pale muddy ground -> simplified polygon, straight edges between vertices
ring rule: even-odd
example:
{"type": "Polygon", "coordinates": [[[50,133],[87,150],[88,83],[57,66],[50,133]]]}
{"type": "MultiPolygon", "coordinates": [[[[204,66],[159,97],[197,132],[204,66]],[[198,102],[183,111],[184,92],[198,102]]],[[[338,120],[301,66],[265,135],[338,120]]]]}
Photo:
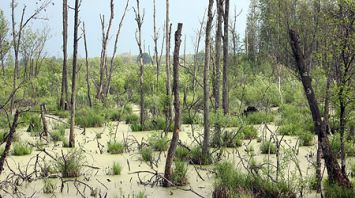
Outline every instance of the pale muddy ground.
{"type": "MultiPolygon", "coordinates": [[[[109,134],[117,130],[117,140],[122,141],[124,137],[128,138],[130,143],[135,139],[141,142],[142,139],[146,140],[152,132],[131,132],[130,127],[123,122],[119,123],[115,122],[107,126],[99,128],[87,128],[84,136],[82,129],[76,128],[76,134],[77,146],[85,151],[86,161],[87,165],[101,168],[97,170],[87,167],[82,170],[84,176],[78,178],[91,186],[103,195],[107,192],[107,197],[136,197],[137,194],[142,191],[149,197],[199,197],[191,191],[174,188],[151,187],[139,184],[138,175],[133,173],[137,171],[158,171],[160,174],[164,172],[165,159],[166,152],[161,153],[159,161],[157,165],[152,167],[148,164],[140,160],[140,156],[135,144],[131,144],[130,151],[119,155],[112,155],[107,153],[107,142],[114,137],[109,134]],[[120,176],[114,176],[108,175],[109,170],[114,162],[120,162],[123,168],[120,176]],[[97,144],[96,137],[96,133],[102,133],[102,137],[98,142],[105,146],[103,154],[100,154],[97,144]]],[[[299,176],[301,171],[303,178],[313,175],[314,171],[310,163],[315,160],[316,145],[310,147],[300,147],[298,155],[291,154],[287,156],[283,150],[280,157],[286,177],[292,177],[293,174],[299,176]],[[299,164],[298,169],[295,164],[299,164]]],[[[214,179],[212,171],[214,166],[197,166],[189,165],[187,176],[189,184],[180,188],[187,189],[192,189],[197,193],[204,197],[211,197],[213,189],[214,179]]],[[[242,147],[235,149],[225,149],[222,160],[234,161],[236,165],[242,169],[243,164],[239,158],[250,159],[245,151],[247,147],[254,147],[255,159],[258,163],[263,163],[267,160],[271,160],[276,165],[276,159],[275,155],[261,155],[259,149],[260,144],[255,140],[244,140],[242,147]]],[[[60,181],[54,178],[57,188],[54,194],[44,194],[42,190],[44,182],[39,180],[24,184],[18,188],[28,197],[32,196],[35,197],[81,197],[72,183],[65,185],[63,193],[60,193],[60,181]]],[[[18,157],[12,155],[8,159],[9,164],[15,171],[18,166],[24,171],[28,163],[33,168],[35,161],[34,157],[40,152],[34,151],[31,155],[18,157]]],[[[180,138],[185,145],[191,146],[193,142],[191,127],[183,124],[180,138]]],[[[63,149],[64,154],[68,149],[62,147],[61,141],[55,144],[51,143],[45,147],[47,151],[53,155],[60,153],[63,149]]],[[[297,141],[295,137],[284,137],[282,148],[289,149],[293,147],[297,141]]],[[[27,133],[24,128],[18,131],[22,140],[34,143],[38,140],[27,133]]],[[[259,136],[265,136],[268,140],[271,133],[266,129],[264,125],[255,126],[259,131],[259,136]]],[[[140,174],[141,180],[146,181],[153,176],[150,174],[140,174]]],[[[2,180],[9,174],[9,170],[5,167],[5,171],[0,178],[2,180]]],[[[306,197],[319,197],[315,193],[307,192],[306,197]]],[[[278,128],[272,124],[268,124],[269,130],[274,131],[278,128]]],[[[84,193],[86,197],[90,197],[90,190],[87,188],[84,193]]],[[[195,135],[201,133],[201,128],[195,130],[195,135]]],[[[50,126],[58,121],[50,119],[50,126]]],[[[158,152],[154,154],[156,158],[160,155],[158,152]]],[[[354,159],[348,159],[348,162],[355,161],[354,159]]],[[[50,162],[50,158],[47,155],[46,159],[50,162]]],[[[40,156],[46,156],[42,152],[40,156]]],[[[5,197],[10,197],[10,195],[5,195],[5,197]]],[[[80,189],[84,188],[81,184],[80,189]]]]}

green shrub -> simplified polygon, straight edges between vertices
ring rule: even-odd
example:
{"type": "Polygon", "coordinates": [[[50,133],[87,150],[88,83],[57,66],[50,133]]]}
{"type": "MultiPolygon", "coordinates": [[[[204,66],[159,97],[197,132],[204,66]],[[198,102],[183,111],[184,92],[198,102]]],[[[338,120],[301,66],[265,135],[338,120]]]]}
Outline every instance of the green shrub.
{"type": "Polygon", "coordinates": [[[71,149],[67,154],[63,155],[57,155],[56,159],[57,159],[54,163],[55,170],[60,173],[61,173],[62,177],[67,178],[79,177],[81,174],[82,168],[85,162],[85,157],[82,151],[77,149],[71,149]]]}
{"type": "Polygon", "coordinates": [[[242,146],[243,135],[241,131],[237,132],[232,132],[226,131],[222,134],[222,138],[223,146],[230,148],[233,148],[242,146]],[[239,134],[236,134],[237,133],[239,134]]]}
{"type": "Polygon", "coordinates": [[[16,156],[19,156],[28,155],[32,153],[32,147],[25,143],[17,142],[16,141],[13,145],[13,147],[12,154],[16,156]]]}
{"type": "Polygon", "coordinates": [[[65,128],[63,127],[60,128],[51,133],[50,134],[52,141],[56,142],[58,141],[62,141],[64,139],[65,133],[65,128]]]}
{"type": "Polygon", "coordinates": [[[168,148],[169,141],[167,137],[166,136],[160,137],[162,136],[158,133],[153,133],[148,139],[149,146],[150,145],[153,149],[155,151],[166,151],[168,148]]]}
{"type": "Polygon", "coordinates": [[[121,173],[122,168],[119,162],[114,162],[112,167],[112,171],[113,175],[120,175],[121,173]]]}
{"type": "Polygon", "coordinates": [[[231,163],[229,162],[223,162],[216,165],[215,170],[216,174],[215,181],[215,186],[213,194],[213,197],[240,197],[240,195],[245,195],[249,197],[276,197],[281,198],[296,197],[296,194],[287,183],[282,181],[278,182],[272,182],[262,177],[251,174],[244,174],[231,163]]]}
{"type": "Polygon", "coordinates": [[[180,161],[175,161],[175,166],[172,173],[172,182],[177,186],[183,186],[187,184],[187,176],[186,178],[187,172],[187,163],[180,161]]]}
{"type": "Polygon", "coordinates": [[[303,146],[310,146],[314,145],[314,135],[308,132],[304,132],[300,134],[299,133],[298,137],[300,141],[300,145],[303,146]]]}
{"type": "Polygon", "coordinates": [[[134,124],[130,124],[132,125],[130,126],[132,131],[134,132],[139,131],[143,131],[143,129],[141,125],[137,123],[132,123],[134,124]]]}
{"type": "Polygon", "coordinates": [[[70,116],[70,115],[69,111],[66,111],[58,110],[54,112],[54,115],[58,116],[60,118],[69,118],[70,116]]]}
{"type": "Polygon", "coordinates": [[[183,124],[198,124],[199,122],[198,123],[198,118],[195,118],[197,117],[192,115],[191,118],[187,112],[183,112],[181,117],[182,123],[183,124]]]}
{"type": "Polygon", "coordinates": [[[75,122],[78,126],[83,127],[102,127],[105,121],[104,117],[99,113],[98,112],[97,110],[88,108],[84,108],[82,109],[77,111],[75,118],[75,122]]]}
{"type": "Polygon", "coordinates": [[[139,120],[139,117],[137,115],[133,114],[128,114],[130,115],[127,115],[125,119],[127,125],[128,124],[138,124],[139,120]]]}
{"type": "Polygon", "coordinates": [[[108,141],[108,153],[113,154],[122,154],[124,151],[125,147],[124,143],[122,143],[114,141],[110,141],[109,143],[108,141]]]}
{"type": "Polygon", "coordinates": [[[144,192],[139,192],[136,197],[139,198],[145,198],[148,196],[144,194],[146,193],[144,192]]]}
{"type": "Polygon", "coordinates": [[[281,125],[279,128],[278,133],[281,135],[286,135],[293,136],[299,133],[300,129],[301,130],[298,125],[291,123],[289,124],[281,125]]]}
{"type": "MultiPolygon", "coordinates": [[[[341,134],[337,133],[330,138],[331,144],[332,149],[335,154],[339,157],[340,157],[341,150],[341,146],[340,135],[341,134]]],[[[352,143],[346,140],[344,140],[344,147],[345,153],[346,155],[351,157],[355,156],[355,148],[352,143]]]]}
{"type": "Polygon", "coordinates": [[[275,145],[276,144],[274,144],[270,141],[264,141],[260,146],[261,155],[262,154],[275,154],[277,149],[275,145]]]}
{"type": "Polygon", "coordinates": [[[258,131],[252,126],[246,126],[242,128],[241,131],[243,134],[244,139],[254,139],[258,137],[258,131]]]}
{"type": "Polygon", "coordinates": [[[274,117],[271,113],[263,112],[255,112],[247,115],[246,120],[249,124],[257,124],[268,123],[273,122],[274,118],[274,117]]]}
{"type": "Polygon", "coordinates": [[[336,184],[330,184],[328,180],[325,180],[323,184],[323,188],[325,197],[330,198],[351,198],[355,197],[355,191],[354,187],[350,188],[343,187],[336,184]]]}
{"type": "Polygon", "coordinates": [[[32,115],[34,116],[31,116],[29,121],[29,125],[27,129],[27,132],[32,132],[30,133],[34,136],[38,136],[40,132],[44,131],[43,130],[42,121],[40,117],[36,115],[32,115]]]}
{"type": "MultiPolygon", "coordinates": [[[[352,162],[350,169],[352,178],[353,177],[355,177],[355,162],[353,164],[352,162]]],[[[1,150],[0,152],[1,154],[1,150]]]]}
{"type": "Polygon", "coordinates": [[[68,138],[64,137],[62,140],[62,146],[65,148],[69,148],[69,142],[68,138]]]}
{"type": "Polygon", "coordinates": [[[141,156],[143,161],[150,162],[153,160],[153,150],[149,147],[143,147],[140,151],[141,156]]]}
{"type": "Polygon", "coordinates": [[[189,159],[189,155],[190,151],[186,148],[181,146],[177,146],[175,153],[174,160],[179,161],[188,161],[189,159]]]}
{"type": "Polygon", "coordinates": [[[197,147],[193,147],[190,152],[190,163],[192,164],[203,165],[207,165],[212,164],[213,160],[211,155],[205,156],[203,156],[202,149],[202,147],[200,146],[195,146],[197,147]]]}
{"type": "Polygon", "coordinates": [[[317,179],[316,175],[313,175],[309,177],[308,180],[308,186],[310,190],[317,190],[317,179]]]}
{"type": "Polygon", "coordinates": [[[43,189],[43,193],[47,194],[51,194],[54,193],[55,189],[56,189],[56,185],[54,181],[50,179],[45,178],[43,181],[44,183],[43,189]]]}

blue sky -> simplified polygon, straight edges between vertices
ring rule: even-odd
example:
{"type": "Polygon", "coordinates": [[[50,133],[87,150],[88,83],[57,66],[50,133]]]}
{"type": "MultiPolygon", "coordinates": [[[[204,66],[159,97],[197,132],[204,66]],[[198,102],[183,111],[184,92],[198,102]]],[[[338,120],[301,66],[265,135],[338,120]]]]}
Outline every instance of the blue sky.
{"type": "MultiPolygon", "coordinates": [[[[170,0],[170,7],[171,21],[173,25],[173,31],[175,30],[178,22],[184,23],[183,30],[183,35],[186,35],[186,43],[187,53],[192,52],[193,48],[193,40],[201,19],[208,5],[208,0],[170,0]]],[[[100,55],[101,45],[101,27],[99,18],[100,14],[104,14],[107,20],[109,16],[109,0],[82,0],[82,5],[80,14],[81,20],[85,22],[88,40],[89,56],[91,57],[100,55]]],[[[61,57],[62,43],[61,33],[62,33],[62,0],[51,0],[55,4],[50,6],[41,16],[49,20],[35,20],[30,25],[33,30],[40,30],[45,27],[49,27],[49,32],[50,38],[46,45],[46,51],[49,56],[54,56],[61,57]]],[[[126,17],[119,41],[118,53],[124,53],[129,52],[137,55],[138,49],[135,39],[136,24],[134,18],[134,13],[132,7],[136,5],[136,0],[130,0],[129,10],[126,17]]],[[[152,51],[153,43],[152,39],[153,31],[153,0],[141,0],[141,6],[145,13],[145,17],[143,25],[143,38],[147,51],[149,46],[152,51]]],[[[237,31],[244,37],[247,13],[249,4],[249,0],[231,0],[231,15],[234,15],[234,8],[238,12],[243,11],[237,19],[237,31]]],[[[123,12],[124,6],[126,0],[115,0],[115,18],[110,40],[109,54],[110,56],[114,43],[114,34],[117,30],[119,21],[123,12]]],[[[162,36],[165,16],[165,0],[156,0],[157,8],[157,24],[162,36]]],[[[36,7],[37,0],[18,0],[17,14],[16,17],[20,21],[20,14],[25,2],[27,5],[27,15],[31,14],[36,7]]],[[[69,51],[70,56],[72,52],[73,16],[73,11],[69,9],[69,41],[68,45],[69,51]]],[[[0,8],[4,11],[9,23],[11,18],[10,7],[11,0],[0,0],[0,8]]],[[[80,43],[79,56],[83,57],[85,55],[82,40],[80,43]]],[[[72,7],[74,0],[67,0],[72,7]]],[[[162,38],[160,37],[160,44],[162,38]]]]}

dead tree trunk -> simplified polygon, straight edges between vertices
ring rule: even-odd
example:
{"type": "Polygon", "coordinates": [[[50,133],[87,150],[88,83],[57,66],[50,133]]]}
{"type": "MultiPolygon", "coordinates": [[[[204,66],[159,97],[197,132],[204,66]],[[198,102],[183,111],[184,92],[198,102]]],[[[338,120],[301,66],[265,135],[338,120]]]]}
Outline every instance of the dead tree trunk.
{"type": "Polygon", "coordinates": [[[159,84],[160,66],[160,62],[158,50],[158,44],[159,34],[156,27],[156,0],[153,0],[153,31],[154,51],[154,55],[156,67],[156,73],[157,87],[159,84]]]}
{"type": "Polygon", "coordinates": [[[218,120],[220,104],[220,78],[221,74],[220,69],[221,58],[222,38],[222,30],[223,18],[224,10],[223,5],[224,1],[222,0],[216,0],[217,8],[217,25],[216,36],[215,45],[216,49],[215,70],[215,82],[214,86],[215,106],[215,111],[216,121],[214,124],[215,130],[214,139],[213,143],[217,146],[221,146],[221,141],[220,136],[221,128],[218,120]]]}
{"type": "Polygon", "coordinates": [[[230,2],[229,0],[225,0],[224,19],[224,27],[223,46],[223,86],[222,91],[223,89],[222,99],[222,103],[224,114],[225,115],[227,115],[229,112],[229,103],[228,84],[228,67],[229,47],[229,6],[230,2]]]}
{"type": "Polygon", "coordinates": [[[206,28],[205,47],[205,53],[204,74],[203,80],[204,92],[203,102],[204,106],[204,136],[202,150],[202,155],[204,163],[206,163],[206,161],[209,157],[209,136],[210,131],[209,114],[209,71],[211,51],[211,33],[213,18],[213,14],[212,12],[214,0],[209,0],[208,11],[208,16],[206,28]]]}
{"type": "Polygon", "coordinates": [[[169,11],[170,7],[169,0],[166,0],[166,19],[165,23],[166,27],[166,52],[166,99],[169,101],[166,101],[166,106],[165,110],[166,116],[166,126],[165,130],[166,132],[169,130],[172,119],[172,113],[171,96],[171,92],[170,67],[170,43],[171,39],[170,38],[171,32],[171,28],[169,16],[169,11]]]}
{"type": "Polygon", "coordinates": [[[92,103],[90,90],[90,86],[89,71],[88,53],[87,42],[85,26],[85,23],[83,23],[83,30],[82,28],[84,42],[85,54],[85,58],[86,72],[86,76],[87,90],[87,94],[89,106],[92,107],[92,103]]]}
{"type": "Polygon", "coordinates": [[[173,60],[173,82],[174,104],[175,113],[174,122],[174,128],[173,135],[168,152],[166,160],[164,177],[165,177],[164,183],[164,187],[169,187],[171,183],[172,172],[171,168],[179,138],[180,126],[180,106],[179,85],[179,54],[181,43],[181,33],[183,24],[179,22],[177,30],[175,33],[175,46],[173,60]]]}
{"type": "Polygon", "coordinates": [[[102,32],[102,46],[100,60],[100,65],[99,72],[100,74],[99,79],[99,83],[96,98],[98,99],[102,99],[104,93],[105,87],[104,88],[105,82],[105,74],[107,74],[107,45],[111,28],[112,26],[112,22],[114,18],[114,0],[110,0],[110,16],[108,26],[105,32],[105,23],[104,16],[100,16],[102,32]]]}
{"type": "Polygon", "coordinates": [[[6,158],[8,155],[9,154],[12,142],[13,142],[14,134],[16,132],[16,128],[18,123],[18,120],[20,113],[19,111],[16,111],[14,117],[14,119],[12,125],[10,129],[10,131],[6,139],[6,144],[5,149],[2,154],[0,160],[0,176],[4,169],[4,165],[6,158]]]}
{"type": "Polygon", "coordinates": [[[114,61],[116,57],[116,54],[118,45],[119,35],[120,35],[123,24],[123,22],[125,18],[128,8],[129,2],[129,0],[127,0],[125,8],[119,24],[119,26],[116,34],[114,47],[113,54],[111,58],[110,65],[109,74],[106,87],[105,90],[105,96],[106,98],[110,91],[111,82],[114,68],[114,61]]]}
{"type": "Polygon", "coordinates": [[[337,161],[336,157],[332,151],[326,132],[326,127],[327,123],[322,120],[321,115],[318,104],[312,85],[312,80],[310,76],[309,70],[305,64],[304,56],[302,51],[300,45],[299,35],[295,31],[290,29],[289,31],[290,43],[296,63],[296,64],[304,89],[308,102],[312,115],[315,130],[321,143],[321,145],[329,180],[330,183],[336,183],[339,185],[346,187],[351,187],[352,185],[347,176],[342,173],[339,165],[337,161]]]}
{"type": "Polygon", "coordinates": [[[138,0],[136,0],[137,6],[138,7],[134,8],[135,16],[136,24],[137,22],[136,40],[139,50],[139,55],[140,75],[140,119],[141,129],[144,130],[145,111],[144,104],[144,66],[143,57],[142,38],[142,26],[144,18],[144,14],[143,16],[141,16],[140,9],[140,1],[138,0]]]}
{"type": "Polygon", "coordinates": [[[70,106],[71,106],[70,126],[69,143],[69,147],[75,147],[75,135],[74,128],[75,122],[76,102],[76,91],[77,81],[76,83],[77,77],[77,62],[78,42],[79,38],[78,38],[79,18],[79,6],[80,8],[79,1],[81,0],[75,0],[75,5],[74,28],[73,47],[73,51],[72,80],[72,85],[71,102],[70,106]]]}
{"type": "Polygon", "coordinates": [[[69,109],[68,108],[68,79],[67,72],[67,49],[68,21],[68,7],[67,0],[63,0],[63,57],[62,76],[61,94],[60,103],[60,109],[65,110],[69,109]]]}
{"type": "Polygon", "coordinates": [[[46,111],[45,104],[41,104],[40,107],[41,112],[41,116],[43,127],[43,136],[48,137],[48,127],[47,122],[45,117],[46,111]]]}

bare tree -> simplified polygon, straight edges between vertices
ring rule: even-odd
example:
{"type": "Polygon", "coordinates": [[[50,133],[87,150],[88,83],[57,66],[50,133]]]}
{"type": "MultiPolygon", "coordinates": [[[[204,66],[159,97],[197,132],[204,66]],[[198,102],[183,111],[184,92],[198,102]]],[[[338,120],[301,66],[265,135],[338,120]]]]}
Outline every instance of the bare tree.
{"type": "Polygon", "coordinates": [[[71,101],[70,105],[71,109],[70,124],[69,145],[69,147],[75,147],[75,135],[74,128],[75,122],[76,102],[76,97],[77,77],[77,63],[78,43],[79,39],[78,35],[79,23],[79,16],[80,0],[75,0],[75,6],[74,10],[75,14],[74,15],[74,27],[73,48],[73,52],[72,73],[72,86],[71,101]]]}
{"type": "Polygon", "coordinates": [[[318,102],[316,98],[314,90],[312,86],[312,80],[310,74],[309,67],[306,66],[303,52],[300,46],[300,42],[299,37],[297,32],[291,29],[290,28],[289,33],[290,43],[292,50],[294,58],[296,62],[297,69],[302,82],[307,99],[312,115],[315,130],[321,142],[321,146],[325,163],[327,170],[329,181],[331,183],[336,183],[342,186],[351,188],[352,185],[347,176],[343,174],[339,165],[337,161],[336,157],[332,151],[326,132],[327,123],[323,120],[319,109],[318,102]]]}
{"type": "Polygon", "coordinates": [[[139,55],[140,75],[140,122],[142,130],[144,129],[144,119],[145,115],[144,100],[144,87],[143,89],[144,81],[144,66],[143,57],[142,38],[142,27],[144,19],[144,12],[142,16],[141,17],[140,6],[140,1],[138,0],[136,0],[136,8],[133,8],[135,13],[135,18],[137,25],[136,36],[136,40],[139,50],[139,55]]]}
{"type": "Polygon", "coordinates": [[[67,62],[67,47],[68,27],[68,5],[67,0],[63,0],[63,34],[62,32],[63,38],[63,58],[62,75],[61,94],[60,103],[59,105],[62,110],[67,110],[69,101],[68,100],[68,81],[67,62]]]}
{"type": "Polygon", "coordinates": [[[7,37],[9,30],[8,24],[6,20],[2,10],[0,10],[0,58],[2,70],[3,76],[5,76],[5,59],[10,49],[10,43],[7,39],[7,37]]]}
{"type": "Polygon", "coordinates": [[[87,41],[86,34],[85,23],[83,23],[82,31],[83,33],[83,37],[85,52],[85,59],[86,71],[86,75],[87,91],[87,95],[90,108],[91,106],[92,108],[92,102],[90,90],[90,86],[89,73],[89,69],[88,54],[87,41]]]}
{"type": "Polygon", "coordinates": [[[173,136],[171,140],[166,160],[164,177],[165,179],[163,184],[165,187],[169,187],[171,183],[172,172],[171,168],[179,138],[180,126],[180,106],[179,85],[179,54],[181,43],[181,36],[182,28],[183,24],[179,22],[177,30],[175,33],[175,46],[173,60],[173,82],[174,104],[175,113],[174,122],[174,127],[173,136]]]}
{"type": "MultiPolygon", "coordinates": [[[[19,57],[20,47],[22,39],[22,35],[23,31],[30,21],[39,17],[36,17],[49,5],[51,1],[49,0],[42,2],[42,4],[26,19],[25,20],[26,6],[24,6],[22,10],[20,22],[19,23],[17,28],[16,25],[16,21],[15,17],[16,15],[15,10],[17,6],[17,4],[16,0],[12,0],[11,3],[11,8],[12,34],[12,38],[15,62],[15,66],[13,76],[13,90],[17,89],[16,88],[16,85],[17,79],[20,75],[19,66],[19,57]]],[[[16,97],[16,93],[12,95],[11,102],[11,107],[10,107],[13,111],[14,106],[14,102],[16,97]]]]}
{"type": "Polygon", "coordinates": [[[209,0],[208,11],[208,15],[206,28],[205,47],[205,53],[204,74],[203,80],[204,94],[203,100],[204,108],[204,136],[202,150],[202,156],[204,160],[203,160],[206,164],[206,159],[208,159],[209,155],[209,136],[210,131],[209,114],[209,71],[211,51],[211,33],[213,18],[213,6],[214,0],[209,0]]]}
{"type": "Polygon", "coordinates": [[[223,84],[222,93],[223,91],[222,98],[222,104],[224,112],[225,115],[229,113],[229,103],[228,84],[228,67],[229,47],[229,9],[230,1],[228,0],[224,0],[225,1],[224,16],[224,27],[223,46],[223,84]]]}
{"type": "Polygon", "coordinates": [[[100,15],[101,26],[102,30],[102,46],[100,60],[99,74],[100,72],[99,79],[99,84],[98,86],[96,98],[98,99],[102,99],[104,92],[105,73],[107,77],[108,76],[107,67],[107,47],[110,34],[110,31],[112,26],[112,22],[114,18],[114,0],[110,0],[110,16],[107,29],[105,31],[105,17],[104,15],[100,15]]]}
{"type": "MultiPolygon", "coordinates": [[[[221,73],[220,70],[220,66],[222,43],[221,44],[222,38],[222,29],[223,21],[224,7],[223,9],[224,0],[216,0],[217,10],[217,25],[215,43],[216,50],[215,65],[215,80],[214,87],[215,107],[215,116],[219,117],[218,116],[219,114],[220,102],[220,77],[221,73]]],[[[215,132],[214,143],[218,146],[220,146],[221,142],[220,137],[220,126],[218,122],[219,118],[216,118],[216,122],[214,123],[215,127],[215,132]]]]}
{"type": "Polygon", "coordinates": [[[114,45],[113,54],[111,58],[110,64],[110,68],[107,82],[105,90],[105,97],[109,94],[111,83],[112,76],[114,68],[114,61],[116,57],[116,53],[117,51],[119,38],[125,17],[128,9],[129,1],[130,0],[127,0],[125,8],[121,18],[117,32],[115,37],[115,41],[114,45]]]}
{"type": "Polygon", "coordinates": [[[156,73],[157,87],[159,82],[160,68],[160,60],[158,51],[158,47],[159,33],[157,30],[156,23],[156,0],[153,0],[153,32],[154,50],[154,55],[156,67],[156,73]]]}
{"type": "Polygon", "coordinates": [[[172,115],[171,94],[171,87],[170,72],[171,74],[170,67],[170,36],[171,32],[170,15],[169,13],[170,9],[170,5],[169,0],[166,0],[166,18],[165,22],[166,46],[166,97],[168,101],[166,103],[166,107],[165,111],[166,115],[166,127],[165,131],[167,132],[169,130],[172,119],[172,115]]]}

